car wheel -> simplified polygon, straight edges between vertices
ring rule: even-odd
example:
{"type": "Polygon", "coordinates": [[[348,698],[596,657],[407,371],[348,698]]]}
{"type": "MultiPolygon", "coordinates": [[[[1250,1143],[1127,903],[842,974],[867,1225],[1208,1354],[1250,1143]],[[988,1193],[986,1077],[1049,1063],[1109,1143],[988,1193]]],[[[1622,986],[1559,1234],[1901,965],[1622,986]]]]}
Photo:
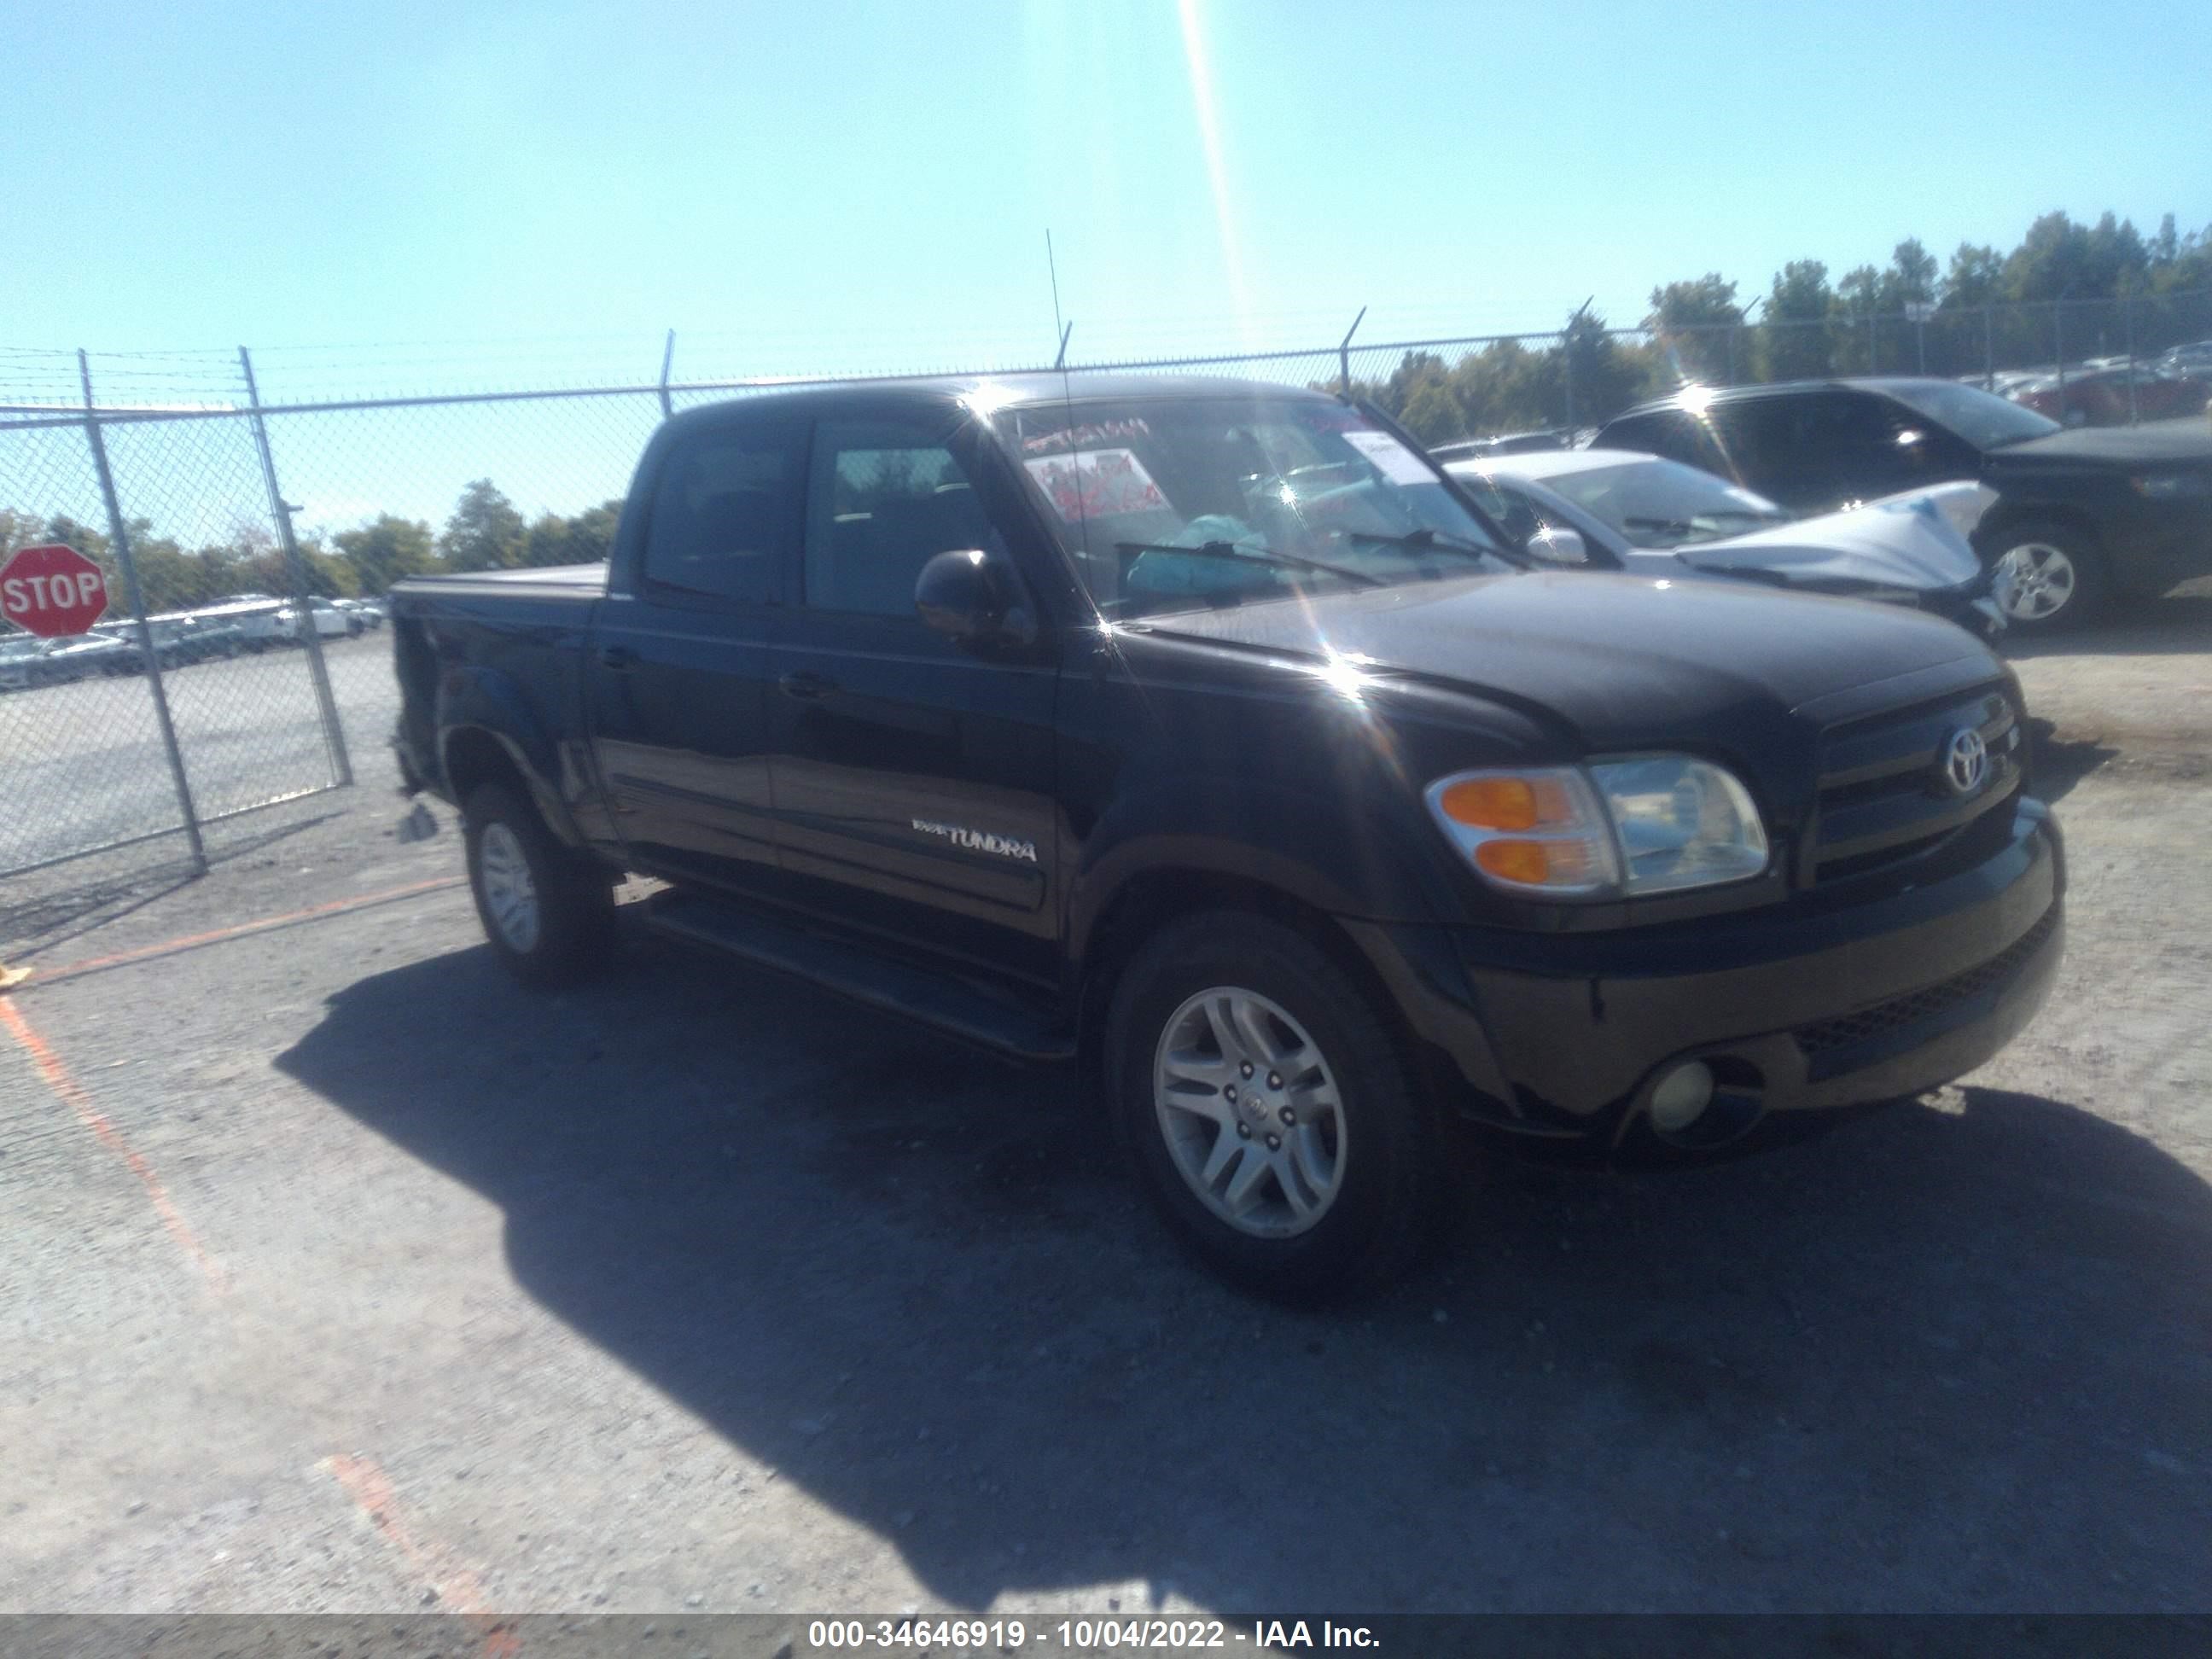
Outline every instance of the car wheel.
{"type": "Polygon", "coordinates": [[[1419,1088],[1391,1025],[1364,994],[1316,944],[1286,927],[1256,917],[1224,911],[1184,920],[1151,940],[1128,965],[1114,996],[1107,1034],[1109,1099],[1119,1138],[1169,1229],[1202,1261],[1243,1288],[1289,1302],[1324,1301],[1378,1289],[1401,1277],[1433,1240],[1449,1183],[1445,1141],[1434,1105],[1419,1088]]]}
{"type": "Polygon", "coordinates": [[[543,987],[574,982],[604,967],[613,943],[614,902],[611,885],[605,873],[556,842],[527,799],[507,784],[483,784],[470,795],[464,809],[466,864],[476,906],[488,939],[507,969],[526,983],[543,987]]]}
{"type": "Polygon", "coordinates": [[[2040,631],[2075,626],[2095,611],[2105,597],[2100,556],[2086,535],[2069,526],[2042,520],[2029,520],[2002,527],[1996,537],[1992,562],[1996,598],[2012,627],[2040,631]]]}

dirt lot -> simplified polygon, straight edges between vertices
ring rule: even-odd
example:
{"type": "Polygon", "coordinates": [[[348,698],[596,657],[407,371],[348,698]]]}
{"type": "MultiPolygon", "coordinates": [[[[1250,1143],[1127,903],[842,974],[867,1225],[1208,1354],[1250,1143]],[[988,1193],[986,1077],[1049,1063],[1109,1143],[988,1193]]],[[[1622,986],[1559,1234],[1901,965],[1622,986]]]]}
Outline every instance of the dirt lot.
{"type": "Polygon", "coordinates": [[[1687,1173],[1615,1174],[1504,1164],[1472,1188],[1449,1259],[1392,1302],[1345,1316],[1292,1316],[1240,1300],[1182,1262],[1140,1211],[1063,1075],[1013,1072],[780,981],[638,939],[605,983],[547,1000],[510,986],[477,939],[453,831],[404,844],[386,757],[362,744],[363,787],[233,823],[197,884],[80,866],[75,886],[0,895],[0,960],[39,970],[0,1015],[0,1610],[501,1611],[1224,1609],[2203,1610],[2212,1606],[2212,888],[2204,871],[2212,706],[2212,598],[2181,596],[2103,635],[2019,656],[2071,849],[2071,949],[2054,1003],[2019,1044],[1958,1087],[1766,1155],[1687,1173]]]}

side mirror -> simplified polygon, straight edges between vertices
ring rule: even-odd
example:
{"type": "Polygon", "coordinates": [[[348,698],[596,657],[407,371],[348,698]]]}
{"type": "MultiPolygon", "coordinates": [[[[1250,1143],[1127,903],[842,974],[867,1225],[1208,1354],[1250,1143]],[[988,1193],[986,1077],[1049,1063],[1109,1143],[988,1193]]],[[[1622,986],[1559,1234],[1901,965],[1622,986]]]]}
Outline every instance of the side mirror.
{"type": "Polygon", "coordinates": [[[1587,564],[1589,561],[1587,546],[1580,532],[1571,528],[1561,526],[1543,526],[1525,539],[1524,548],[1532,556],[1547,562],[1576,566],[1587,564]]]}
{"type": "Polygon", "coordinates": [[[915,587],[915,607],[925,626],[970,649],[1000,642],[1026,647],[1038,635],[1036,618],[1024,596],[1018,576],[1003,556],[977,548],[943,551],[931,557],[921,569],[915,587]]]}

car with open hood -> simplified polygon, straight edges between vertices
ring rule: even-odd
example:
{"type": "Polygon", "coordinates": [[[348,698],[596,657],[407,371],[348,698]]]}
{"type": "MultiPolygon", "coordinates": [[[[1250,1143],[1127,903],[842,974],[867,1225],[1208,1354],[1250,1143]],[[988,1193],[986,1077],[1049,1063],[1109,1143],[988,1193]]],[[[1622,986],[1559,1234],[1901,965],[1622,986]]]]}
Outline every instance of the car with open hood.
{"type": "Polygon", "coordinates": [[[2212,428],[2194,419],[2126,427],[2069,428],[2020,404],[1952,380],[1898,378],[1826,380],[1721,388],[1697,386],[1623,412],[1601,428],[1597,444],[1660,454],[1744,484],[1797,513],[1826,512],[1956,479],[1983,483],[1997,497],[1975,529],[1976,551],[1997,570],[2008,621],[2018,628],[2038,631],[2076,624],[2108,601],[2155,598],[2185,580],[2212,572],[2212,428]]]}
{"type": "Polygon", "coordinates": [[[1978,635],[1993,639],[2005,629],[2004,611],[1991,593],[1993,574],[1981,563],[1967,538],[1992,495],[1980,485],[1943,484],[1842,512],[1800,519],[1750,489],[1661,457],[1595,447],[1447,462],[1447,470],[1533,555],[1572,568],[1667,578],[1701,577],[1760,582],[1779,587],[1904,605],[1944,617],[1978,635]]]}

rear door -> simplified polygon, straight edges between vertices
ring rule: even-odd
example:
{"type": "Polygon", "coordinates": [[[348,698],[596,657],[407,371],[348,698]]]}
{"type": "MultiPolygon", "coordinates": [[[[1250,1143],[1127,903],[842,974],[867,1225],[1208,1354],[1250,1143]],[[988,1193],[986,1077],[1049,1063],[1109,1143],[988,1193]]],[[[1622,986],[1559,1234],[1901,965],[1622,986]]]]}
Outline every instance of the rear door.
{"type": "Polygon", "coordinates": [[[933,412],[908,403],[817,422],[811,443],[799,592],[772,651],[775,793],[787,891],[793,901],[852,926],[1011,978],[1053,982],[1057,927],[1054,714],[1057,672],[1049,650],[1021,659],[962,650],[921,623],[913,598],[920,568],[934,553],[980,547],[1017,555],[1033,532],[1014,480],[994,448],[952,410],[933,412]]]}
{"type": "Polygon", "coordinates": [[[804,492],[806,428],[803,418],[739,410],[675,437],[659,454],[655,476],[638,481],[647,511],[642,533],[617,554],[633,560],[626,591],[612,591],[596,617],[584,674],[589,689],[594,761],[630,866],[653,874],[748,890],[772,886],[775,861],[769,757],[769,655],[799,533],[804,492]]]}

